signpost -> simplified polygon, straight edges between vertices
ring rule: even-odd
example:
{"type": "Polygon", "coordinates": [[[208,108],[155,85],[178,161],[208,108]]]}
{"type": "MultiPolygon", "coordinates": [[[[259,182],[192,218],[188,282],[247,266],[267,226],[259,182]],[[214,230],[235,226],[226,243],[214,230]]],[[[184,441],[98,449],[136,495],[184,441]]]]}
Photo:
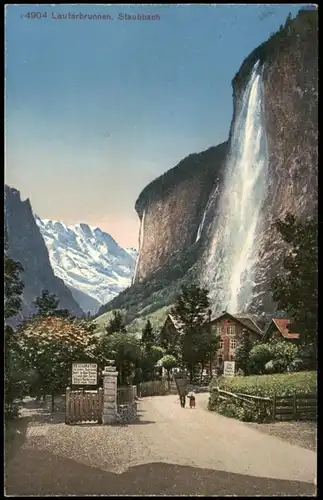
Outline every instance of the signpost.
{"type": "Polygon", "coordinates": [[[95,363],[80,363],[76,362],[72,364],[72,386],[96,386],[98,377],[98,365],[95,363]]]}
{"type": "Polygon", "coordinates": [[[235,374],[235,362],[233,361],[225,361],[224,364],[224,368],[223,375],[229,377],[233,377],[235,374]]]}

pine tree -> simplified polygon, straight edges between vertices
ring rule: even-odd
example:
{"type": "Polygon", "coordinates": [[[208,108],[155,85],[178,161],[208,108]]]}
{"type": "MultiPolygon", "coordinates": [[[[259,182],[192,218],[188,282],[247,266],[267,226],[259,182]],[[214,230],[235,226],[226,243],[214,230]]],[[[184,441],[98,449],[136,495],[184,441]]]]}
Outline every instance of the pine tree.
{"type": "Polygon", "coordinates": [[[59,299],[57,298],[55,294],[50,294],[49,290],[43,290],[41,296],[36,298],[34,302],[37,310],[37,316],[53,316],[68,317],[71,315],[67,309],[59,309],[58,307],[59,303],[59,299]]]}
{"type": "Polygon", "coordinates": [[[126,330],[122,313],[119,311],[115,311],[114,309],[113,314],[113,316],[109,321],[108,325],[104,328],[108,334],[119,333],[126,333],[126,330]]]}
{"type": "Polygon", "coordinates": [[[22,361],[17,335],[13,327],[6,323],[8,320],[14,317],[20,312],[22,304],[22,296],[24,285],[19,274],[23,272],[23,268],[21,264],[10,259],[5,252],[5,281],[4,314],[5,320],[4,357],[5,371],[4,375],[5,383],[5,412],[7,417],[17,416],[18,408],[17,402],[22,398],[26,387],[21,373],[22,365],[22,361]]]}
{"type": "Polygon", "coordinates": [[[13,317],[17,315],[21,309],[22,303],[22,296],[24,285],[19,275],[23,272],[23,267],[20,262],[16,262],[9,258],[5,256],[5,288],[4,315],[6,320],[13,317]]]}
{"type": "Polygon", "coordinates": [[[245,328],[242,332],[241,337],[236,348],[235,357],[236,365],[236,369],[241,369],[244,373],[245,376],[249,375],[249,367],[250,353],[252,349],[253,345],[249,332],[245,328]]]}
{"type": "Polygon", "coordinates": [[[154,344],[155,339],[154,334],[150,320],[148,319],[143,330],[142,331],[142,342],[146,349],[147,350],[151,349],[151,348],[154,344]]]}
{"type": "Polygon", "coordinates": [[[201,358],[207,357],[206,351],[208,351],[208,335],[206,323],[210,303],[208,296],[208,290],[193,284],[182,288],[181,292],[171,312],[174,317],[181,326],[178,336],[178,349],[182,363],[187,366],[190,372],[190,379],[192,382],[194,371],[195,364],[202,362],[201,358]]]}

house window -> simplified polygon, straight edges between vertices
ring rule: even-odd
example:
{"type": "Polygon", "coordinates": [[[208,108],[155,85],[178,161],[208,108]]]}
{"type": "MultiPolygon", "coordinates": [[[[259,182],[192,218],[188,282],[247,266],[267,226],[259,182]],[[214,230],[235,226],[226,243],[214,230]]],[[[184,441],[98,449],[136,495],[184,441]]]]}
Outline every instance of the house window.
{"type": "Polygon", "coordinates": [[[216,334],[219,335],[221,334],[221,326],[217,326],[216,329],[216,334]]]}
{"type": "Polygon", "coordinates": [[[230,339],[230,349],[234,350],[236,347],[236,339],[230,339]]]}
{"type": "Polygon", "coordinates": [[[220,340],[219,345],[219,349],[223,349],[223,340],[220,340]]]}
{"type": "Polygon", "coordinates": [[[235,357],[232,353],[230,356],[230,361],[234,361],[235,359],[235,357]]]}
{"type": "Polygon", "coordinates": [[[230,325],[232,326],[228,326],[227,329],[227,334],[230,335],[234,335],[235,333],[235,325],[230,325]]]}

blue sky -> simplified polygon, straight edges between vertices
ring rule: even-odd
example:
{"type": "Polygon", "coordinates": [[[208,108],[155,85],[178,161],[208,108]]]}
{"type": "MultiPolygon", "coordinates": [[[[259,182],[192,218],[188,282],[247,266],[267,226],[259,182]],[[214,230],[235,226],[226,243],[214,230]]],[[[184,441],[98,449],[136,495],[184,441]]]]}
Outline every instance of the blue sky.
{"type": "Polygon", "coordinates": [[[21,191],[23,197],[29,197],[34,210],[40,217],[63,221],[69,225],[83,221],[107,231],[123,246],[138,246],[138,218],[133,208],[140,191],[153,179],[174,166],[188,154],[204,150],[227,139],[232,115],[232,95],[231,80],[248,54],[282,25],[290,11],[294,17],[301,4],[148,6],[136,5],[51,5],[9,5],[6,9],[6,182],[21,191]],[[54,20],[51,14],[68,13],[109,14],[114,20],[54,20]],[[160,20],[150,21],[118,20],[118,13],[140,14],[159,13],[160,20]],[[27,12],[46,13],[47,18],[33,19],[26,17],[27,12]]]}

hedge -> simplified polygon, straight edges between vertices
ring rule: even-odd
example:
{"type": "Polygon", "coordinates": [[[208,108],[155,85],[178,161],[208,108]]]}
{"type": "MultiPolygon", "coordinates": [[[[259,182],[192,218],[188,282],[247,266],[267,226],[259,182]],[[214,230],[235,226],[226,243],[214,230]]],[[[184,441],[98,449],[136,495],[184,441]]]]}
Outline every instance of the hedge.
{"type": "Polygon", "coordinates": [[[229,417],[233,417],[243,421],[256,422],[261,422],[270,419],[270,405],[267,406],[267,411],[264,415],[260,406],[255,402],[253,408],[239,400],[231,400],[224,401],[219,399],[219,395],[216,387],[236,394],[240,393],[257,396],[271,398],[275,395],[280,396],[295,394],[303,394],[312,393],[317,391],[317,372],[295,372],[293,373],[251,376],[221,377],[213,380],[210,389],[210,396],[208,405],[208,409],[219,413],[229,417]]]}

